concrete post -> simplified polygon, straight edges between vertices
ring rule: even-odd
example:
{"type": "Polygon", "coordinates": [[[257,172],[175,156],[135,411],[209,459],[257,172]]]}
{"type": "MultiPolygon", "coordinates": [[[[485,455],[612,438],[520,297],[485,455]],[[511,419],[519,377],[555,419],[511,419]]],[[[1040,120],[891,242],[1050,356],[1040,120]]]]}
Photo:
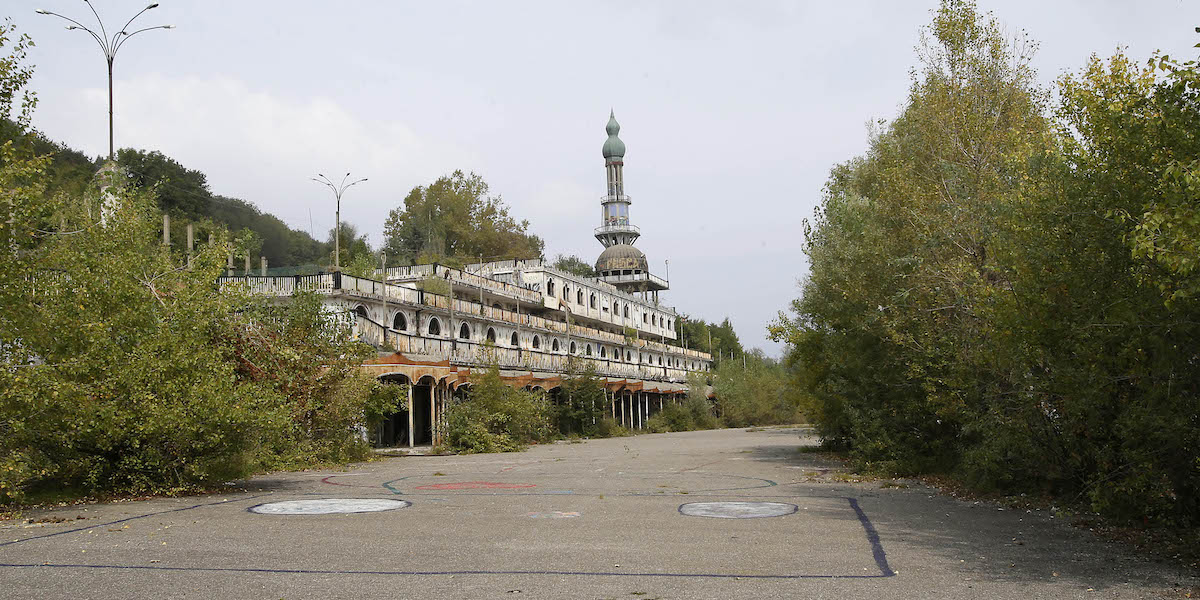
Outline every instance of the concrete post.
{"type": "Polygon", "coordinates": [[[262,276],[267,276],[268,262],[265,256],[260,257],[261,273],[262,276]]]}
{"type": "Polygon", "coordinates": [[[188,268],[191,269],[193,264],[194,234],[194,227],[192,223],[187,223],[186,232],[187,250],[186,248],[187,264],[188,268]]]}
{"type": "Polygon", "coordinates": [[[163,245],[170,246],[170,221],[169,214],[163,213],[163,245]]]}
{"type": "Polygon", "coordinates": [[[248,251],[245,256],[245,275],[248,276],[251,274],[251,257],[248,251]]]}
{"type": "Polygon", "coordinates": [[[414,385],[410,382],[407,395],[408,439],[408,444],[409,448],[414,447],[414,423],[413,408],[414,404],[413,399],[413,391],[414,385]]]}

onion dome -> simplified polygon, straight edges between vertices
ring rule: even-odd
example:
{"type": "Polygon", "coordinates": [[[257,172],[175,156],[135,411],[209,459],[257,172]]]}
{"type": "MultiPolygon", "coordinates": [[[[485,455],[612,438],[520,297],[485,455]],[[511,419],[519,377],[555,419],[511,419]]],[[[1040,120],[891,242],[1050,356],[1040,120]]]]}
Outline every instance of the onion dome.
{"type": "Polygon", "coordinates": [[[603,157],[607,159],[616,158],[623,158],[625,151],[625,146],[618,136],[620,130],[620,126],[616,120],[614,112],[610,111],[610,119],[607,124],[606,129],[609,137],[604,143],[602,150],[603,157]]]}

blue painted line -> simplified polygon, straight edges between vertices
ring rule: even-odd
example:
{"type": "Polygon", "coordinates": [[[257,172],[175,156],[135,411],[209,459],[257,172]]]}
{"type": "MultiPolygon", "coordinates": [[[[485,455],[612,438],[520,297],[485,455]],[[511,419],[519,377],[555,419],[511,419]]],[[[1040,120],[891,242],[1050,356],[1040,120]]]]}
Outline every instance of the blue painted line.
{"type": "Polygon", "coordinates": [[[887,560],[885,552],[881,544],[879,534],[869,519],[859,505],[857,499],[852,497],[846,497],[851,507],[855,512],[865,531],[868,540],[871,545],[874,559],[883,577],[890,577],[896,574],[890,567],[887,560]]]}
{"type": "Polygon", "coordinates": [[[177,567],[157,565],[99,565],[50,563],[30,564],[0,563],[0,568],[88,569],[142,570],[159,571],[288,574],[406,576],[451,575],[521,575],[544,576],[597,576],[630,578],[635,577],[776,580],[821,579],[874,579],[893,576],[889,575],[833,575],[811,574],[776,575],[723,573],[701,573],[613,572],[514,570],[488,570],[409,571],[292,569],[212,567],[177,567]]]}
{"type": "Polygon", "coordinates": [[[104,523],[92,524],[78,528],[29,537],[24,539],[0,542],[1,547],[58,536],[90,529],[118,524],[159,515],[185,511],[203,507],[226,504],[268,496],[270,494],[261,494],[233,500],[225,500],[165,510],[138,516],[129,517],[104,523]]]}

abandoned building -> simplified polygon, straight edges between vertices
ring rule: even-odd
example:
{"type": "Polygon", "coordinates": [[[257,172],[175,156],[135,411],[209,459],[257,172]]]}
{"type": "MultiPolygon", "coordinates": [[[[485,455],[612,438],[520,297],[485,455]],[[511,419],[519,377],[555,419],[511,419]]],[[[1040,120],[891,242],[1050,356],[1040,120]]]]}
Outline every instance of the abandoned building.
{"type": "Polygon", "coordinates": [[[608,191],[601,199],[602,221],[594,235],[605,248],[595,263],[597,277],[583,277],[559,270],[540,260],[512,260],[469,264],[460,270],[436,263],[390,268],[369,279],[334,272],[299,276],[225,277],[221,285],[247,285],[252,293],[283,299],[301,290],[321,293],[327,309],[347,315],[354,335],[381,351],[361,368],[382,380],[409,384],[408,410],[389,419],[373,435],[379,445],[438,443],[442,437],[444,409],[451,397],[463,397],[480,370],[497,363],[505,383],[557,397],[571,357],[579,369],[591,364],[605,383],[613,419],[630,428],[641,428],[651,415],[686,395],[688,373],[709,371],[712,363],[710,354],[682,346],[677,339],[677,312],[659,302],[658,293],[669,288],[667,281],[650,273],[646,256],[633,245],[641,233],[629,220],[630,197],[624,193],[622,169],[625,150],[614,114],[610,114],[603,151],[608,191]]]}

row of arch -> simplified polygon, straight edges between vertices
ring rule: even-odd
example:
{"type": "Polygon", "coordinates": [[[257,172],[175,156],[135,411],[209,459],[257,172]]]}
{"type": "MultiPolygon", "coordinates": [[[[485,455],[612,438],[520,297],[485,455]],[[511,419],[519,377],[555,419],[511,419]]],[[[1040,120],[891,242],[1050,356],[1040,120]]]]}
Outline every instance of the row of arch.
{"type": "MultiPolygon", "coordinates": [[[[568,353],[573,355],[594,356],[604,359],[633,363],[634,359],[631,351],[621,349],[615,346],[610,347],[599,344],[571,341],[569,345],[568,353]]],[[[639,352],[637,364],[647,364],[654,365],[657,357],[657,366],[696,370],[699,366],[696,360],[684,360],[677,357],[667,357],[664,361],[664,356],[639,352]]],[[[403,311],[396,311],[392,317],[391,328],[397,331],[409,332],[408,318],[403,311]]],[[[442,337],[442,325],[440,317],[430,316],[425,326],[425,335],[442,337]]],[[[458,339],[469,341],[473,338],[470,323],[464,321],[460,325],[457,335],[458,339]]],[[[483,339],[499,346],[502,342],[494,327],[488,325],[483,339]]],[[[542,347],[543,342],[541,334],[534,333],[530,339],[531,349],[545,351],[542,347]]],[[[508,346],[520,349],[520,340],[517,332],[513,331],[506,341],[508,346]]],[[[550,338],[549,352],[556,353],[563,351],[558,338],[550,338]]],[[[365,306],[360,304],[355,308],[355,312],[363,317],[371,318],[365,306]]],[[[415,335],[421,335],[421,331],[415,331],[415,335]]]]}
{"type": "MultiPolygon", "coordinates": [[[[673,319],[643,310],[641,316],[644,324],[667,329],[673,329],[673,319]]],[[[615,317],[619,315],[626,319],[631,318],[628,302],[622,307],[619,301],[614,300],[612,306],[612,313],[615,317]]],[[[599,309],[596,292],[591,292],[586,305],[592,309],[599,309]]],[[[550,278],[547,282],[547,294],[552,297],[557,297],[555,281],[550,278]]],[[[570,303],[571,295],[570,285],[562,285],[561,299],[570,303]]],[[[576,305],[585,306],[584,290],[576,289],[576,305]]]]}

